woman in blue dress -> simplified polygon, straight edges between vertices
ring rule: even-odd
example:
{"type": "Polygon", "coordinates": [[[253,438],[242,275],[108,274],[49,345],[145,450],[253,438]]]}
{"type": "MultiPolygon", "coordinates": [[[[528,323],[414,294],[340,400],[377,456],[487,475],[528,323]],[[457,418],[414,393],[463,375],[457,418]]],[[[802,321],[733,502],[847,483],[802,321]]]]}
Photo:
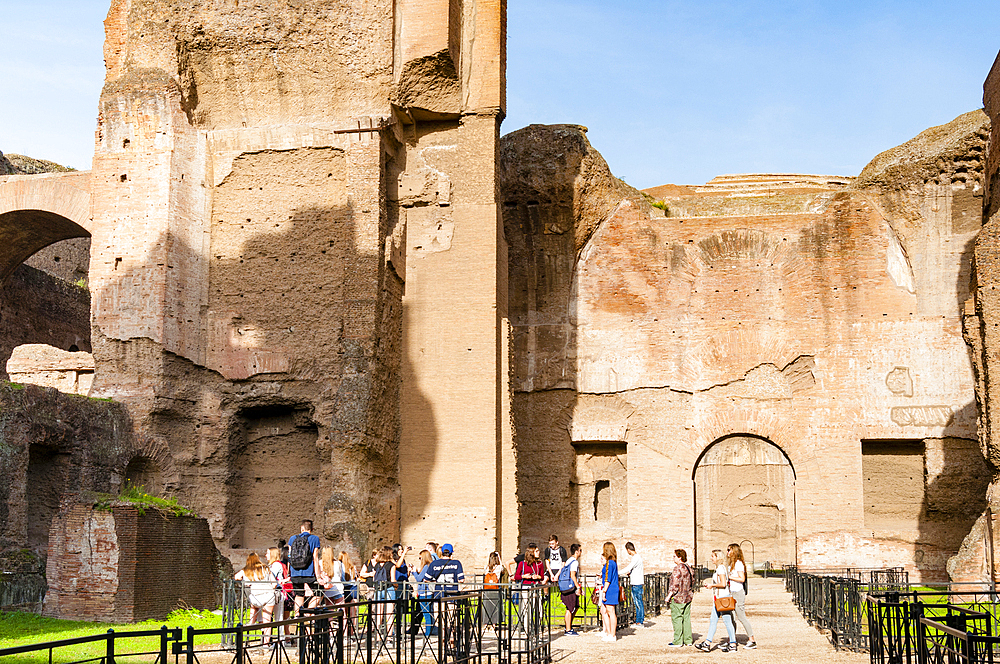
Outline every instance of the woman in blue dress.
{"type": "Polygon", "coordinates": [[[619,603],[619,580],[616,549],[613,542],[604,542],[602,554],[604,561],[601,574],[602,585],[599,595],[599,606],[604,629],[603,641],[616,642],[617,620],[617,607],[619,603]]]}

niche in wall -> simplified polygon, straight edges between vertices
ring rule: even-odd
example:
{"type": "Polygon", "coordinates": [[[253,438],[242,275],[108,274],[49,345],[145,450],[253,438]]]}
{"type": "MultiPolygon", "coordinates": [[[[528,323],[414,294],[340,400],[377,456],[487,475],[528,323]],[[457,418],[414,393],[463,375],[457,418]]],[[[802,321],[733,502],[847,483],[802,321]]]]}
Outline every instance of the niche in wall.
{"type": "Polygon", "coordinates": [[[307,406],[276,405],[244,409],[239,413],[233,444],[235,448],[231,460],[232,477],[229,500],[227,539],[233,548],[261,549],[275,545],[279,538],[287,538],[299,531],[299,524],[304,518],[320,522],[321,511],[317,503],[320,499],[319,482],[321,470],[321,456],[317,447],[318,431],[307,406]]]}
{"type": "Polygon", "coordinates": [[[627,447],[625,442],[573,442],[576,453],[576,461],[574,477],[571,488],[577,508],[579,526],[584,529],[593,528],[599,529],[624,527],[627,520],[627,447]]]}
{"type": "Polygon", "coordinates": [[[54,516],[58,512],[61,498],[66,486],[71,455],[43,445],[33,444],[29,446],[29,456],[26,483],[27,526],[28,546],[43,559],[47,554],[50,527],[54,516]]]}

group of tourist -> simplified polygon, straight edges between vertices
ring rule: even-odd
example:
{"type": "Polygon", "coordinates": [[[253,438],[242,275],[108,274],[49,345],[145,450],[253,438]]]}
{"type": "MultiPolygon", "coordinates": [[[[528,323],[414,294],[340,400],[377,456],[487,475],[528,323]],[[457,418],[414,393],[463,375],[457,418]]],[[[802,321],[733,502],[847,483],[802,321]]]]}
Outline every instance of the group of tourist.
{"type": "MultiPolygon", "coordinates": [[[[373,549],[370,559],[357,569],[346,550],[335,556],[332,547],[322,545],[319,537],[312,533],[313,521],[303,520],[298,534],[266,551],[266,565],[255,552],[248,555],[245,567],[235,574],[235,579],[246,583],[252,613],[251,624],[279,621],[306,608],[347,604],[349,631],[357,618],[353,601],[363,599],[379,601],[375,616],[377,626],[389,633],[394,615],[390,602],[405,599],[404,584],[413,583],[415,599],[408,633],[436,634],[434,600],[458,591],[465,583],[464,565],[454,557],[454,545],[428,542],[411,565],[406,559],[413,549],[399,544],[373,549]]],[[[511,585],[511,600],[518,605],[519,628],[537,619],[530,602],[520,602],[520,595],[528,588],[546,583],[556,585],[565,608],[564,635],[579,636],[573,626],[584,585],[580,563],[582,546],[574,542],[568,551],[560,545],[558,536],[552,535],[543,555],[535,542],[504,565],[498,552],[490,553],[483,571],[481,610],[486,628],[496,630],[501,621],[502,586],[511,585]]],[[[729,641],[719,647],[724,652],[736,652],[735,619],[741,622],[748,635],[747,648],[756,648],[752,628],[746,616],[747,568],[740,545],[730,544],[725,554],[720,550],[712,551],[713,575],[702,584],[713,591],[713,603],[707,636],[696,648],[709,652],[721,616],[729,641]]],[[[616,642],[618,607],[630,592],[635,609],[635,627],[645,628],[644,562],[632,541],[624,544],[630,560],[620,571],[615,543],[603,543],[601,570],[589,599],[599,608],[602,640],[616,642]],[[628,578],[628,591],[620,579],[628,578]]],[[[673,641],[668,645],[678,647],[692,645],[691,612],[694,578],[684,549],[675,549],[667,596],[673,627],[673,641]]]]}
{"type": "MultiPolygon", "coordinates": [[[[516,556],[508,563],[506,570],[515,588],[546,583],[557,585],[565,609],[564,634],[568,636],[579,636],[573,625],[584,587],[580,565],[582,546],[577,543],[572,544],[568,553],[560,544],[558,535],[552,535],[544,554],[540,554],[537,543],[529,543],[524,553],[516,556]]],[[[593,588],[590,600],[599,607],[602,629],[599,636],[606,641],[616,642],[618,607],[624,599],[624,589],[620,580],[620,576],[627,576],[631,587],[629,591],[636,607],[636,626],[645,627],[643,592],[644,571],[642,559],[632,542],[626,543],[625,547],[630,556],[629,564],[619,572],[617,550],[613,542],[605,542],[602,548],[602,564],[598,584],[593,588]]]]}
{"type": "MultiPolygon", "coordinates": [[[[312,533],[313,521],[304,519],[298,533],[279,546],[267,549],[267,565],[263,564],[256,552],[249,553],[245,565],[233,578],[246,584],[248,599],[252,612],[250,624],[280,621],[294,612],[300,615],[304,609],[347,604],[349,631],[356,621],[356,599],[380,601],[374,617],[379,628],[389,632],[394,615],[388,603],[403,598],[403,583],[411,581],[415,584],[419,610],[411,617],[410,631],[416,633],[424,623],[427,636],[435,632],[432,600],[457,591],[465,579],[462,562],[452,559],[454,548],[451,544],[428,543],[419,554],[419,563],[411,566],[405,558],[412,549],[399,544],[374,549],[370,559],[359,568],[354,565],[348,552],[343,550],[336,557],[331,547],[323,546],[318,536],[312,533]]],[[[289,626],[285,626],[287,638],[289,626]]]]}

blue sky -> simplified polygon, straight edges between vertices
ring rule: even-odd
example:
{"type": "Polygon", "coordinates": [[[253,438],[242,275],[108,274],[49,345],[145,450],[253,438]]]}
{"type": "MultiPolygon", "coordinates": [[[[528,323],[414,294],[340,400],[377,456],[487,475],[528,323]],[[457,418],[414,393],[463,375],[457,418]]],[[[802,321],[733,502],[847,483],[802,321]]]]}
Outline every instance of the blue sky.
{"type": "MultiPolygon", "coordinates": [[[[588,126],[591,143],[604,155],[615,174],[639,188],[666,183],[701,183],[720,173],[795,172],[854,175],[879,152],[904,142],[924,129],[981,106],[982,85],[1000,46],[1000,5],[994,0],[947,4],[921,1],[794,1],[738,2],[730,0],[673,1],[508,0],[508,105],[504,133],[532,123],[574,123],[588,126]]],[[[103,80],[102,39],[108,0],[0,0],[0,38],[5,47],[0,69],[0,149],[88,169],[92,151],[98,97],[103,80]]]]}

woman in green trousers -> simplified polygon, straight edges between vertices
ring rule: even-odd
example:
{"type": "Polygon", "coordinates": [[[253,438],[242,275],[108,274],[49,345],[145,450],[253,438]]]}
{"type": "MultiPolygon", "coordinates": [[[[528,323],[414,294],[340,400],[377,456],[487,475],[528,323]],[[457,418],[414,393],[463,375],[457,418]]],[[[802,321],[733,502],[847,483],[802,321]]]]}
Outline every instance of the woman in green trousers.
{"type": "Polygon", "coordinates": [[[691,622],[691,604],[693,597],[693,574],[690,568],[686,563],[687,557],[686,551],[682,549],[676,549],[674,553],[674,568],[670,576],[667,601],[670,608],[673,627],[673,640],[669,645],[675,647],[693,645],[691,622]]]}

